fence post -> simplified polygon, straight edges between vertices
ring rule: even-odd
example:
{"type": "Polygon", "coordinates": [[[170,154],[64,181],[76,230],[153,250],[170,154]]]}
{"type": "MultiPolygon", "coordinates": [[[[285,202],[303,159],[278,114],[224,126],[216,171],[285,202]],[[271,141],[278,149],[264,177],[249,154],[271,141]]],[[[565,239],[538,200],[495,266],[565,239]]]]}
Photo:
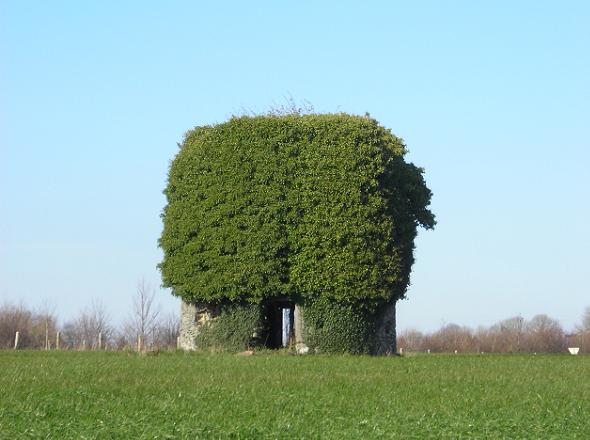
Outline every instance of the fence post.
{"type": "Polygon", "coordinates": [[[99,332],[98,337],[98,350],[101,350],[102,348],[102,334],[103,333],[99,332]]]}
{"type": "Polygon", "coordinates": [[[142,344],[142,340],[141,335],[138,335],[137,344],[137,351],[140,352],[141,352],[142,344]]]}
{"type": "Polygon", "coordinates": [[[179,349],[180,349],[180,335],[179,337],[178,335],[177,339],[176,343],[177,341],[176,348],[179,349]]]}
{"type": "Polygon", "coordinates": [[[45,323],[45,350],[49,350],[49,340],[48,323],[46,318],[45,323]]]}
{"type": "Polygon", "coordinates": [[[19,336],[19,331],[17,331],[15,335],[14,349],[17,349],[18,348],[19,336]]]}
{"type": "Polygon", "coordinates": [[[59,350],[60,348],[60,333],[58,330],[56,333],[56,350],[59,350]]]}

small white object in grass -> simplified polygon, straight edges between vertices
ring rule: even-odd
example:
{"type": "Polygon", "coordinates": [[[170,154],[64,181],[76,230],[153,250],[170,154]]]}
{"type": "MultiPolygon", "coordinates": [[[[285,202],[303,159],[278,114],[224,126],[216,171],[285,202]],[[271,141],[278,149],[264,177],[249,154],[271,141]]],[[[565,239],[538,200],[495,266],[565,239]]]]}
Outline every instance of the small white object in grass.
{"type": "Polygon", "coordinates": [[[296,346],[296,353],[299,354],[307,354],[309,351],[309,347],[304,344],[300,343],[299,342],[296,346]]]}
{"type": "Polygon", "coordinates": [[[430,349],[428,349],[427,352],[428,353],[430,354],[430,349]]]}
{"type": "Polygon", "coordinates": [[[573,355],[577,355],[579,351],[579,347],[571,347],[567,349],[569,350],[569,352],[573,355]]]}
{"type": "Polygon", "coordinates": [[[456,350],[453,352],[456,354],[459,352],[456,350]]]}

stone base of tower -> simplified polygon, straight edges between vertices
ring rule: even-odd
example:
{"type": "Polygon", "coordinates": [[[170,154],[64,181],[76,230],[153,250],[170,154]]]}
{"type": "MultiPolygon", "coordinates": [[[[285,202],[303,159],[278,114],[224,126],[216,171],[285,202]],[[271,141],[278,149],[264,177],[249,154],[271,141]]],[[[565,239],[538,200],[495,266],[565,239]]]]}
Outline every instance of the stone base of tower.
{"type": "Polygon", "coordinates": [[[197,349],[195,340],[201,329],[204,324],[219,315],[219,308],[205,303],[189,303],[182,300],[181,303],[181,313],[179,339],[179,348],[188,351],[197,349]]]}

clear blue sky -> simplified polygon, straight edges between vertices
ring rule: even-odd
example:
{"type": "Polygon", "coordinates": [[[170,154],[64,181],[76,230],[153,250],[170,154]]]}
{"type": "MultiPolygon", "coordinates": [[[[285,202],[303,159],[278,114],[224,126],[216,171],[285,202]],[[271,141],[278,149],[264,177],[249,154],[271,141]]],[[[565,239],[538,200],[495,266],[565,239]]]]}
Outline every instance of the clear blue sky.
{"type": "Polygon", "coordinates": [[[407,141],[410,160],[426,169],[426,179],[434,194],[432,207],[438,218],[437,229],[419,234],[412,284],[398,311],[399,327],[432,330],[451,322],[469,326],[486,325],[520,313],[526,318],[545,312],[572,329],[590,302],[589,273],[590,225],[590,3],[584,1],[314,2],[40,2],[3,0],[0,4],[0,301],[20,301],[35,306],[48,299],[66,319],[95,299],[100,297],[116,320],[127,315],[138,278],[143,277],[158,289],[159,302],[169,311],[179,304],[160,286],[158,240],[167,170],[185,131],[196,125],[220,122],[245,109],[261,112],[285,102],[285,97],[310,101],[318,112],[369,113],[407,141]]]}

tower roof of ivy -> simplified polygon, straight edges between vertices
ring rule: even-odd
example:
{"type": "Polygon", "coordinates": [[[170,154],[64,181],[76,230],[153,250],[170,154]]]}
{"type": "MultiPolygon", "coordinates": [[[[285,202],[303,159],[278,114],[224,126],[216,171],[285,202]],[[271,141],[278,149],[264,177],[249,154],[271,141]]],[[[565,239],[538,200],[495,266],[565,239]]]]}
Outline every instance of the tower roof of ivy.
{"type": "Polygon", "coordinates": [[[303,300],[323,300],[370,305],[403,297],[409,282],[417,226],[432,228],[436,222],[428,207],[432,194],[425,184],[421,169],[403,160],[406,150],[402,140],[370,118],[343,114],[298,115],[237,117],[219,125],[198,127],[188,132],[175,159],[171,163],[165,194],[168,202],[163,212],[164,228],[159,243],[165,254],[160,266],[164,284],[186,301],[225,302],[259,302],[267,298],[282,296],[303,300]]]}

